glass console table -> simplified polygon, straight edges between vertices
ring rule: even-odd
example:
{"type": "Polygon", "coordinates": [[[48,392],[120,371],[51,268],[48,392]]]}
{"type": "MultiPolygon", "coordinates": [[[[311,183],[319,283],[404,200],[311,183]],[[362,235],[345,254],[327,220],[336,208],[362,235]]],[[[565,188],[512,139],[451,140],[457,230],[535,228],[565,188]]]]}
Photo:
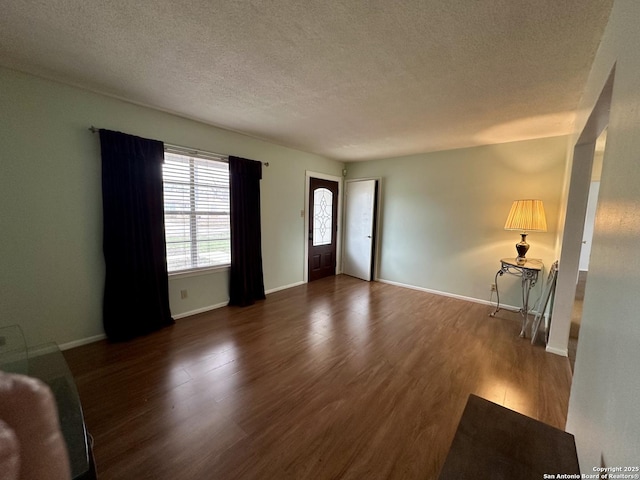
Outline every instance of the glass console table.
{"type": "Polygon", "coordinates": [[[522,307],[520,310],[522,317],[522,325],[520,337],[526,337],[526,329],[529,317],[529,298],[531,289],[535,286],[540,272],[543,268],[542,260],[526,259],[522,262],[515,258],[504,258],[500,260],[502,266],[495,275],[495,279],[497,302],[496,309],[489,315],[493,317],[500,309],[500,305],[498,285],[497,279],[506,273],[521,278],[522,296],[522,307]]]}
{"type": "Polygon", "coordinates": [[[73,480],[88,480],[97,478],[89,438],[85,425],[80,401],[74,379],[61,352],[55,343],[46,344],[27,349],[20,327],[16,326],[0,327],[0,369],[6,372],[24,374],[41,380],[49,386],[53,393],[56,400],[61,429],[66,442],[73,480]]]}

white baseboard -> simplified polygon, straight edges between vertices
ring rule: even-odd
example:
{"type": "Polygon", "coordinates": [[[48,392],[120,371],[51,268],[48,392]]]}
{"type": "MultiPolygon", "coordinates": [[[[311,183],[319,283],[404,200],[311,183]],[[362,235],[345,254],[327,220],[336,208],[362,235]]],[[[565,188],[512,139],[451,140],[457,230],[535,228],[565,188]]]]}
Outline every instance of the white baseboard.
{"type": "MultiPolygon", "coordinates": [[[[493,306],[496,305],[489,301],[464,296],[416,286],[388,280],[376,277],[375,281],[396,286],[433,294],[486,305],[493,306]]],[[[106,339],[106,334],[97,335],[65,343],[59,345],[60,350],[66,350],[106,339]]],[[[175,320],[217,309],[228,305],[228,299],[227,301],[186,312],[179,314],[171,315],[175,320]]],[[[302,281],[291,284],[267,290],[265,294],[271,294],[283,290],[296,287],[307,283],[302,281]]],[[[545,351],[561,356],[568,357],[568,351],[565,349],[558,349],[547,346],[545,351]]],[[[518,311],[519,307],[508,305],[501,305],[501,309],[518,311]]]]}
{"type": "MultiPolygon", "coordinates": [[[[81,346],[103,340],[107,338],[105,334],[100,334],[93,336],[76,340],[59,345],[60,350],[66,350],[81,346]]],[[[171,316],[177,320],[189,316],[219,308],[227,305],[229,301],[205,307],[195,310],[178,314],[171,316]]]]}
{"type": "Polygon", "coordinates": [[[73,341],[62,344],[59,345],[60,350],[66,350],[81,346],[92,343],[102,340],[106,339],[106,335],[104,333],[102,334],[96,335],[73,341]]]}
{"type": "Polygon", "coordinates": [[[546,352],[554,354],[565,357],[568,357],[568,350],[566,349],[561,349],[553,347],[547,346],[546,348],[546,352]]]}
{"type": "MultiPolygon", "coordinates": [[[[59,345],[60,350],[66,350],[92,343],[106,339],[105,333],[93,336],[76,340],[59,345]]],[[[178,314],[172,314],[173,319],[177,320],[194,315],[217,309],[228,305],[228,299],[227,301],[178,314]]],[[[265,294],[269,294],[304,284],[305,282],[301,281],[292,284],[274,288],[265,292],[265,294]]]]}
{"type": "MultiPolygon", "coordinates": [[[[457,299],[491,306],[495,306],[496,303],[485,300],[440,291],[397,282],[383,279],[377,277],[376,281],[400,287],[448,297],[457,299]]],[[[519,311],[520,307],[509,305],[501,304],[500,309],[519,311]]]]}
{"type": "Polygon", "coordinates": [[[171,314],[175,321],[176,320],[184,318],[190,316],[206,312],[223,307],[228,305],[228,299],[227,301],[216,304],[185,312],[178,314],[171,314]]]}
{"type": "Polygon", "coordinates": [[[287,285],[270,289],[264,292],[267,294],[267,295],[273,293],[283,290],[299,286],[304,284],[307,282],[301,281],[291,284],[287,285]]]}
{"type": "MultiPolygon", "coordinates": [[[[227,306],[229,301],[227,301],[193,310],[182,313],[171,315],[176,320],[213,310],[223,307],[227,306]]],[[[296,283],[275,288],[265,291],[266,296],[267,295],[278,291],[287,289],[301,285],[306,282],[296,282],[296,283]]]]}

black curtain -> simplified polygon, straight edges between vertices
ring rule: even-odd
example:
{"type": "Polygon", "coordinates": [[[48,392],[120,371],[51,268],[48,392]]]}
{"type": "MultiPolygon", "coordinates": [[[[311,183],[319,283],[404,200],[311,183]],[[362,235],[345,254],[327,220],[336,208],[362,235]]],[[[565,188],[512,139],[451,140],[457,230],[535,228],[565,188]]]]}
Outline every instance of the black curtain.
{"type": "Polygon", "coordinates": [[[164,159],[164,143],[106,130],[100,130],[100,137],[102,161],[102,183],[104,226],[103,248],[106,266],[106,273],[103,312],[103,322],[106,335],[110,340],[121,341],[145,334],[174,323],[169,306],[164,217],[162,166],[164,159]]]}
{"type": "Polygon", "coordinates": [[[265,299],[261,247],[260,187],[260,182],[262,175],[262,166],[261,162],[230,156],[229,160],[230,182],[231,236],[231,258],[229,294],[230,298],[229,305],[244,306],[251,305],[256,300],[265,299]]]}

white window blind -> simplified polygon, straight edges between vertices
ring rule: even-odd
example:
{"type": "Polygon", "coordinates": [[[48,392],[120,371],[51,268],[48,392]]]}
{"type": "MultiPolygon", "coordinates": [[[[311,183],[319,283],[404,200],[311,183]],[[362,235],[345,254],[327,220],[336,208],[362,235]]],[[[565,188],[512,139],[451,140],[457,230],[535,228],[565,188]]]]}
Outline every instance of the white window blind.
{"type": "Polygon", "coordinates": [[[169,147],[165,149],[165,159],[163,167],[164,205],[168,273],[172,273],[208,267],[228,265],[230,261],[230,225],[229,174],[228,165],[222,157],[205,158],[206,154],[194,153],[182,153],[169,147]]]}

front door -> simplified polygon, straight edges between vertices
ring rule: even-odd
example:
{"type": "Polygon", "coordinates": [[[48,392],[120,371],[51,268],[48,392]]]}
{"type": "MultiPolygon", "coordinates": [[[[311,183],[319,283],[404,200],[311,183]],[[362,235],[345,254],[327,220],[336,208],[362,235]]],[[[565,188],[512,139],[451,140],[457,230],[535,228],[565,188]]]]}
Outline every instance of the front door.
{"type": "Polygon", "coordinates": [[[308,280],[313,281],[324,277],[335,275],[336,263],[338,188],[338,182],[311,177],[310,182],[309,208],[308,263],[308,280]]]}

